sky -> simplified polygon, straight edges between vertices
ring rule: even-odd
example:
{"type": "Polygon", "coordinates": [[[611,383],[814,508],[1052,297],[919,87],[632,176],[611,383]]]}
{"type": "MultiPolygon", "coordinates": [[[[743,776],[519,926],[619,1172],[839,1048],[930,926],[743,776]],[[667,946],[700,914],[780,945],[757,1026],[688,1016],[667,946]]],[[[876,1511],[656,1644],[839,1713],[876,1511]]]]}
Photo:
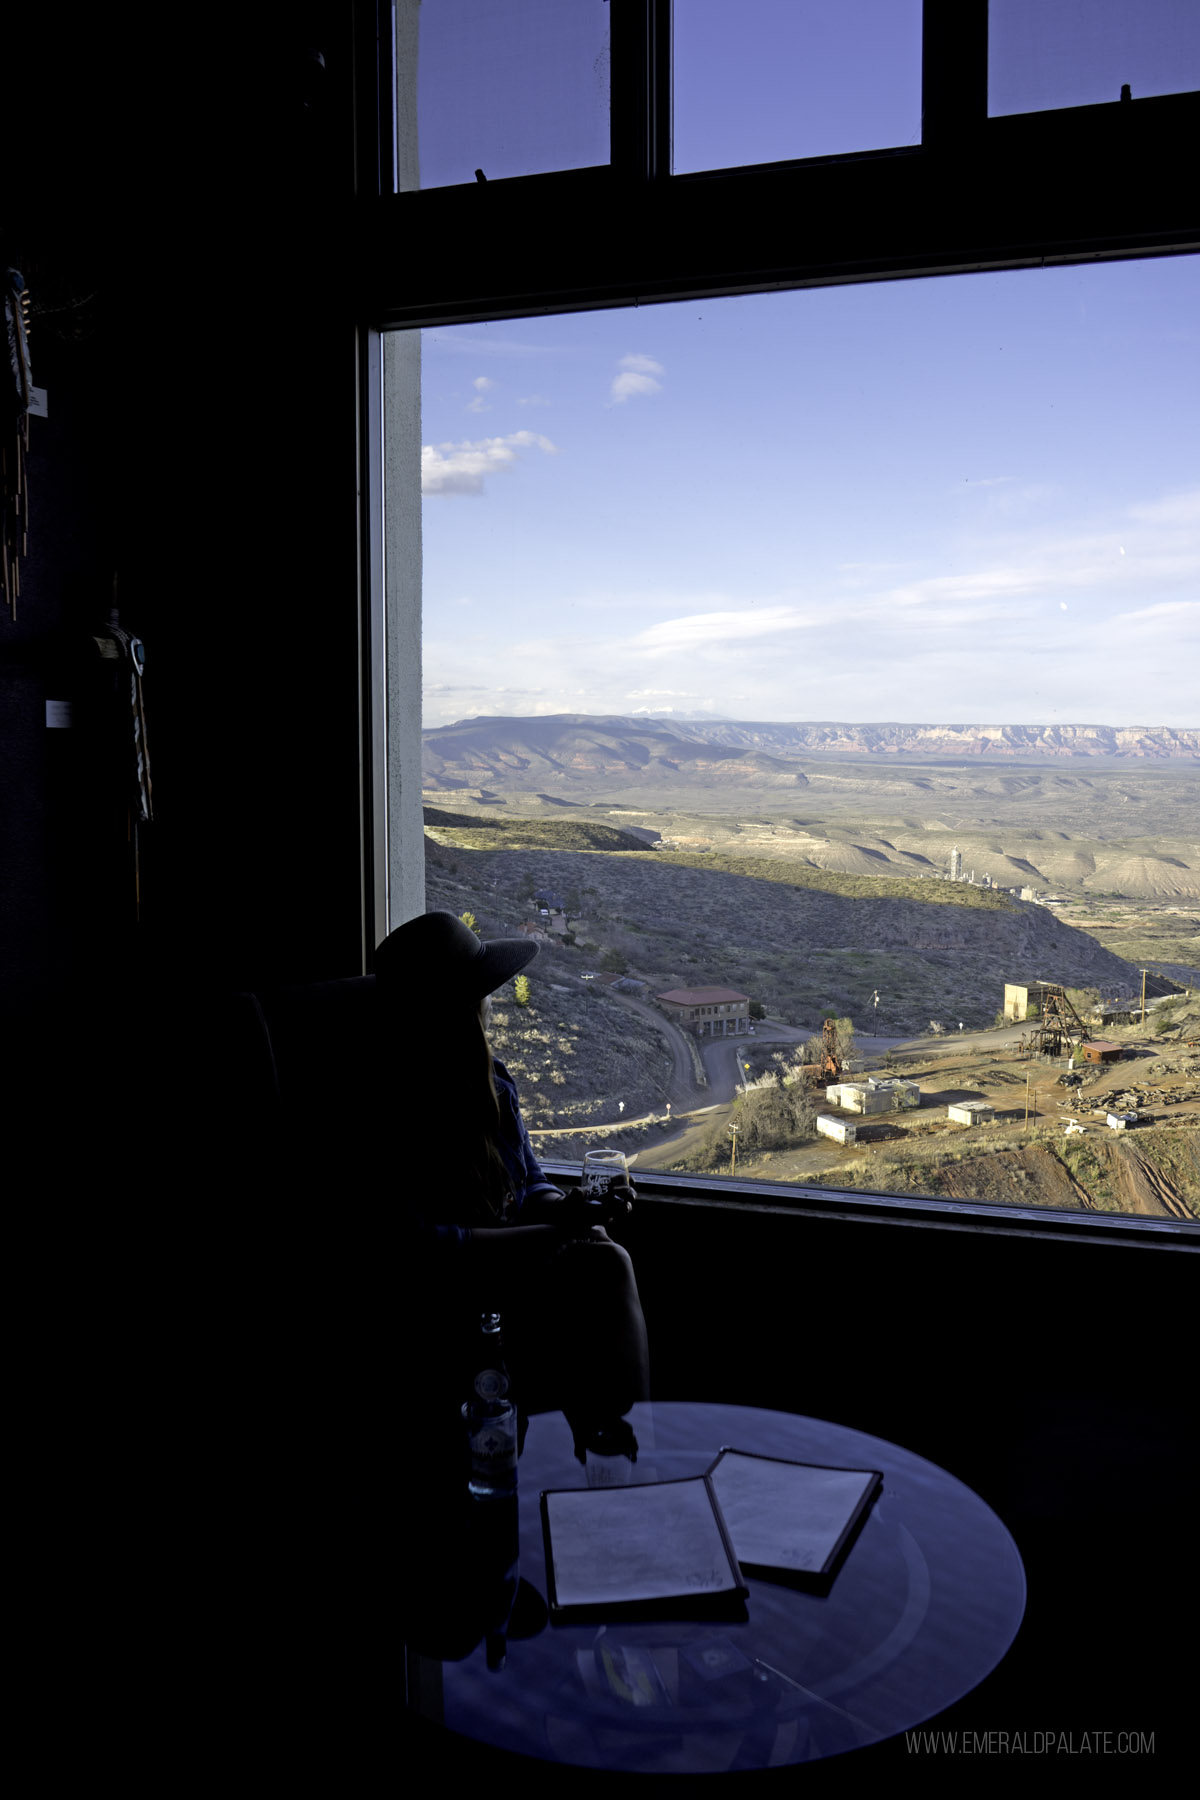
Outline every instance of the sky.
{"type": "MultiPolygon", "coordinates": [[[[1192,725],[1200,713],[1200,257],[904,281],[445,328],[422,333],[425,726],[486,714],[582,713],[775,720],[1192,725]]],[[[717,35],[704,29],[715,0],[676,0],[676,167],[702,167],[855,147],[825,141],[839,112],[808,108],[811,142],[764,136],[779,70],[723,67],[719,78],[747,101],[725,109],[711,149],[717,35]]],[[[1104,95],[1118,72],[1141,92],[1177,80],[1131,64],[1120,44],[1125,0],[1096,0],[1095,16],[1112,14],[1118,56],[1072,66],[1104,95]]],[[[500,173],[571,164],[558,146],[516,145],[507,171],[481,141],[457,142],[470,105],[455,114],[454,155],[500,173]]],[[[861,40],[882,45],[884,74],[904,67],[904,31],[890,44],[871,21],[906,19],[910,0],[846,0],[861,40]]],[[[862,148],[916,141],[910,93],[880,131],[880,88],[858,81],[868,115],[851,134],[862,148]]],[[[995,44],[1027,44],[1030,22],[1078,18],[1066,0],[999,0],[995,44]]],[[[1012,56],[1031,88],[1021,104],[1085,103],[1090,93],[1056,91],[1053,33],[1043,58],[1012,56]]],[[[421,125],[422,183],[473,178],[450,164],[450,141],[421,125]]],[[[1138,0],[1142,24],[1200,18],[1174,0],[1138,0]]],[[[1015,89],[994,52],[992,110],[1011,107],[1015,89]]],[[[792,30],[808,7],[744,0],[792,30]]],[[[594,112],[580,106],[582,160],[594,160],[594,112]]],[[[549,10],[595,35],[596,7],[549,10]]]]}
{"type": "MultiPolygon", "coordinates": [[[[917,145],[921,139],[921,0],[673,0],[673,171],[679,173],[753,163],[917,145]]],[[[609,11],[605,0],[420,0],[417,63],[419,183],[424,187],[474,182],[477,167],[490,179],[602,164],[608,157],[609,11]]],[[[989,0],[988,104],[993,115],[1117,101],[1125,83],[1137,99],[1200,87],[1200,9],[1194,0],[989,0]]]]}

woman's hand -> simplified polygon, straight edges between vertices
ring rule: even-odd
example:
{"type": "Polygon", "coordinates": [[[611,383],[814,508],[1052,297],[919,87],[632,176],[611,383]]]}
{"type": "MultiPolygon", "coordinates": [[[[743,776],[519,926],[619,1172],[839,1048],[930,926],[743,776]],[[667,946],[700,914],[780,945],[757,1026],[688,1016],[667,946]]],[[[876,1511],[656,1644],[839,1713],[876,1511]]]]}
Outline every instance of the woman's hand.
{"type": "Polygon", "coordinates": [[[630,1215],[637,1196],[631,1182],[626,1181],[612,1187],[599,1203],[605,1210],[604,1223],[619,1222],[630,1215]]]}
{"type": "Polygon", "coordinates": [[[613,1186],[602,1196],[583,1195],[582,1190],[575,1190],[568,1198],[567,1203],[581,1220],[593,1225],[606,1226],[623,1221],[630,1215],[636,1195],[630,1183],[624,1182],[613,1186]]]}
{"type": "Polygon", "coordinates": [[[563,1240],[582,1237],[605,1226],[621,1223],[629,1216],[636,1196],[631,1183],[623,1182],[601,1197],[585,1196],[579,1187],[568,1190],[542,1189],[528,1200],[522,1210],[523,1220],[552,1226],[563,1240]]]}

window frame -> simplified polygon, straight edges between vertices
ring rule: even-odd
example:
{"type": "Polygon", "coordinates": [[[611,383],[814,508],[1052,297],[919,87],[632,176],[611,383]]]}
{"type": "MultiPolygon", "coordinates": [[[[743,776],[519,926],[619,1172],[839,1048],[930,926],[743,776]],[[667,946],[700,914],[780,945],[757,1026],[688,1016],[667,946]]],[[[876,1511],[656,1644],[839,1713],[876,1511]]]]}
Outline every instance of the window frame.
{"type": "MultiPolygon", "coordinates": [[[[675,175],[670,172],[670,0],[611,0],[612,157],[610,165],[404,193],[395,191],[395,156],[359,150],[359,204],[354,236],[355,283],[364,325],[371,329],[411,328],[845,283],[1200,251],[1200,211],[1185,172],[1200,131],[1200,92],[989,119],[987,112],[987,0],[924,0],[921,145],[675,175]],[[765,219],[804,221],[794,243],[765,219]]],[[[394,89],[394,75],[378,72],[390,54],[391,34],[378,19],[361,53],[374,54],[369,75],[357,84],[369,101],[394,89]]],[[[395,130],[384,99],[364,106],[363,137],[395,130]]],[[[387,0],[370,0],[365,15],[392,15],[387,0]]]]}
{"type": "MultiPolygon", "coordinates": [[[[823,286],[1197,253],[1200,249],[1200,203],[1184,172],[1200,132],[1200,92],[1037,113],[988,117],[987,0],[923,0],[921,145],[674,175],[671,171],[671,0],[611,0],[611,164],[430,190],[396,191],[394,46],[397,0],[359,0],[356,10],[356,208],[350,253],[360,341],[362,510],[364,950],[406,915],[389,905],[387,767],[388,712],[382,442],[386,332],[823,286]],[[804,220],[794,243],[775,220],[804,220]]],[[[958,1229],[1200,1250],[1196,1226],[1181,1222],[755,1182],[646,1174],[639,1185],[655,1198],[958,1229]]],[[[548,1173],[569,1175],[571,1166],[549,1162],[548,1173]]]]}

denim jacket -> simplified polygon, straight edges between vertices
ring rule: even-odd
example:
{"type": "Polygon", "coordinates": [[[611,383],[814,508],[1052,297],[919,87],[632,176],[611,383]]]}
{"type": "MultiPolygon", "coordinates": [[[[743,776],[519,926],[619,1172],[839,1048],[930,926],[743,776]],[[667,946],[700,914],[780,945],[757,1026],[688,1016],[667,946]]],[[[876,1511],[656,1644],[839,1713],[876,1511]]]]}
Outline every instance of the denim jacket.
{"type": "MultiPolygon", "coordinates": [[[[511,1182],[511,1199],[505,1211],[505,1222],[516,1223],[526,1200],[537,1194],[557,1192],[556,1186],[543,1172],[537,1160],[521,1114],[516,1086],[506,1067],[498,1059],[493,1059],[493,1071],[500,1113],[501,1136],[498,1148],[511,1182]]],[[[469,1227],[436,1222],[414,1207],[411,1217],[412,1235],[419,1250],[444,1254],[465,1249],[470,1239],[469,1227]]]]}

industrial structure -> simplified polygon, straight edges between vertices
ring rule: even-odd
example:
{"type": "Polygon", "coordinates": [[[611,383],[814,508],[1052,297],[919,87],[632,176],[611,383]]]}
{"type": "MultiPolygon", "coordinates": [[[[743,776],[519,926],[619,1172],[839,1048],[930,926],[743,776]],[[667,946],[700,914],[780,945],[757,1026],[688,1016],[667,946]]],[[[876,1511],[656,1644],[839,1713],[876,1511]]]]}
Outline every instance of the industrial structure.
{"type": "Polygon", "coordinates": [[[823,1021],[821,1054],[819,1062],[803,1064],[801,1073],[810,1085],[825,1086],[839,1080],[845,1067],[839,1046],[835,1019],[827,1018],[823,1021]]]}
{"type": "Polygon", "coordinates": [[[1083,1042],[1088,1034],[1082,1019],[1061,985],[1047,982],[1034,983],[1040,1015],[1030,1039],[1033,1052],[1055,1057],[1064,1054],[1065,1046],[1073,1042],[1083,1042]]]}
{"type": "Polygon", "coordinates": [[[1025,984],[1006,984],[1004,991],[1004,1018],[1018,1023],[1030,1018],[1035,1022],[1030,1043],[1034,1052],[1056,1056],[1062,1054],[1064,1045],[1071,1042],[1081,1042],[1087,1038],[1089,1032],[1062,985],[1041,980],[1025,984]]]}

